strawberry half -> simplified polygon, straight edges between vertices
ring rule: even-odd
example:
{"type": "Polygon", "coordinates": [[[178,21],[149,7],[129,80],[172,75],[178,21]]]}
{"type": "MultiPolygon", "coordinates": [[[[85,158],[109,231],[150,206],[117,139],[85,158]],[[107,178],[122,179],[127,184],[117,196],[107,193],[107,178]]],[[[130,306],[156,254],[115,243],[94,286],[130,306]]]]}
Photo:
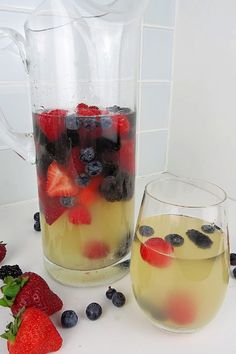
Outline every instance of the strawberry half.
{"type": "Polygon", "coordinates": [[[91,224],[91,215],[87,208],[85,206],[79,205],[70,209],[68,213],[68,218],[71,223],[76,225],[81,224],[91,224]]]}
{"type": "Polygon", "coordinates": [[[185,293],[176,293],[171,296],[168,301],[167,306],[167,312],[170,319],[174,322],[180,325],[186,325],[192,323],[196,318],[197,313],[197,309],[196,304],[193,298],[189,295],[185,293]]]}
{"type": "Polygon", "coordinates": [[[46,186],[46,191],[50,197],[71,196],[75,196],[78,192],[78,188],[67,174],[64,168],[54,161],[55,162],[52,162],[48,169],[47,179],[46,186]]]}
{"type": "Polygon", "coordinates": [[[38,120],[38,124],[40,128],[45,135],[50,141],[54,141],[59,139],[60,136],[65,129],[65,117],[68,111],[64,110],[56,109],[50,111],[41,113],[37,116],[38,120]]]}
{"type": "Polygon", "coordinates": [[[150,238],[145,242],[141,244],[140,249],[140,253],[143,260],[153,266],[161,268],[167,267],[171,264],[172,260],[171,256],[174,250],[172,246],[167,242],[161,238],[157,237],[153,238],[150,238]]]}
{"type": "Polygon", "coordinates": [[[83,251],[83,255],[88,258],[91,259],[97,259],[104,258],[108,255],[109,251],[109,247],[104,243],[100,241],[89,241],[85,246],[83,251]]]}
{"type": "Polygon", "coordinates": [[[7,344],[8,350],[10,354],[44,354],[57,351],[61,348],[63,340],[54,325],[46,314],[36,308],[30,308],[25,310],[20,311],[17,316],[14,316],[14,322],[10,323],[6,328],[6,332],[0,336],[5,339],[7,339],[7,344]]]}
{"type": "Polygon", "coordinates": [[[6,245],[6,244],[1,241],[0,242],[0,264],[4,259],[5,257],[7,252],[6,245]]]}
{"type": "Polygon", "coordinates": [[[12,313],[15,315],[23,308],[35,307],[46,313],[49,316],[62,309],[63,304],[60,298],[54,293],[53,293],[44,279],[35,273],[31,272],[27,272],[17,278],[7,277],[4,280],[4,284],[1,289],[3,297],[0,301],[0,305],[6,307],[11,307],[12,313]]]}

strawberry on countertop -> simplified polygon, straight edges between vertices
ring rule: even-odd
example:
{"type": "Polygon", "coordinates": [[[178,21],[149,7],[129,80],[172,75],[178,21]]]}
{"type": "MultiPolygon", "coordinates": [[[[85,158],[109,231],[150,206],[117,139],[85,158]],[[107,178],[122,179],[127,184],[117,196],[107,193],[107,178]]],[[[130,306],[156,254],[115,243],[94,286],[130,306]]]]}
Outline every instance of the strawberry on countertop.
{"type": "Polygon", "coordinates": [[[61,337],[54,325],[51,321],[47,315],[40,310],[36,308],[31,308],[24,310],[24,309],[19,312],[17,316],[14,317],[14,321],[7,325],[6,332],[0,336],[7,340],[7,344],[8,350],[10,354],[45,354],[57,351],[61,348],[63,342],[61,337]]]}
{"type": "Polygon", "coordinates": [[[0,305],[6,307],[11,307],[12,312],[15,316],[19,311],[20,309],[25,308],[34,307],[38,308],[49,316],[62,309],[63,304],[60,298],[54,293],[53,293],[44,279],[35,273],[31,272],[26,272],[21,276],[17,278],[7,277],[4,280],[4,284],[1,289],[3,297],[0,301],[0,305]]]}
{"type": "Polygon", "coordinates": [[[0,242],[0,264],[4,259],[5,257],[7,252],[6,248],[6,244],[1,241],[0,242]]]}

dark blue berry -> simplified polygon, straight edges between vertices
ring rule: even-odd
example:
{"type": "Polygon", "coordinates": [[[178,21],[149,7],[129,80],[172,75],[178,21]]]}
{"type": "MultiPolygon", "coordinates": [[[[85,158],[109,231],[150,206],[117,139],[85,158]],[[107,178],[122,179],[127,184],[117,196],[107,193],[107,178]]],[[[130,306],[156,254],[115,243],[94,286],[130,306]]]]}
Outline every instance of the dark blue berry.
{"type": "Polygon", "coordinates": [[[66,117],[66,128],[69,130],[77,130],[79,128],[80,124],[79,117],[75,114],[71,114],[66,117]]]}
{"type": "Polygon", "coordinates": [[[95,156],[95,152],[93,147],[87,147],[89,148],[81,149],[81,152],[80,157],[81,161],[87,162],[91,162],[94,158],[95,156]]]}
{"type": "Polygon", "coordinates": [[[188,230],[186,233],[191,241],[198,247],[204,249],[210,248],[212,246],[213,242],[208,236],[202,233],[197,230],[191,229],[193,230],[188,230]]]}
{"type": "Polygon", "coordinates": [[[78,318],[77,314],[73,311],[71,310],[67,310],[62,313],[61,319],[61,323],[63,328],[70,328],[76,326],[76,325],[78,322],[78,318]]]}
{"type": "Polygon", "coordinates": [[[89,162],[86,166],[85,169],[86,173],[90,176],[96,176],[102,173],[102,168],[103,170],[102,163],[98,161],[91,161],[93,162],[89,162]]]}
{"type": "Polygon", "coordinates": [[[236,277],[236,268],[233,269],[233,275],[235,279],[236,277]]]}
{"type": "Polygon", "coordinates": [[[142,236],[149,237],[153,235],[154,233],[154,229],[152,227],[145,225],[139,227],[139,232],[141,235],[142,236]]]}
{"type": "Polygon", "coordinates": [[[38,232],[42,230],[41,229],[40,222],[38,221],[36,221],[34,225],[34,230],[38,232]]]}
{"type": "Polygon", "coordinates": [[[184,239],[181,235],[175,234],[170,234],[166,236],[165,237],[165,241],[169,243],[173,246],[175,247],[179,247],[183,245],[184,243],[184,239]]]}
{"type": "Polygon", "coordinates": [[[236,254],[235,253],[231,253],[230,256],[230,265],[232,266],[236,266],[236,254]]]}
{"type": "Polygon", "coordinates": [[[96,118],[92,118],[91,117],[87,118],[82,118],[83,127],[88,130],[94,130],[96,127],[96,118]]]}
{"type": "Polygon", "coordinates": [[[212,225],[206,225],[208,224],[204,225],[201,227],[201,229],[202,231],[208,233],[214,233],[215,229],[216,228],[212,225]]]}
{"type": "Polygon", "coordinates": [[[107,116],[102,116],[100,120],[101,125],[102,129],[105,129],[103,130],[111,128],[113,122],[111,117],[107,116]]]}
{"type": "Polygon", "coordinates": [[[106,107],[106,109],[113,113],[115,113],[119,112],[121,108],[119,106],[115,105],[114,106],[108,107],[106,107]]]}
{"type": "Polygon", "coordinates": [[[110,286],[109,286],[108,290],[106,292],[106,297],[110,300],[111,300],[113,296],[116,292],[116,289],[115,289],[110,286]]]}
{"type": "Polygon", "coordinates": [[[102,307],[97,303],[92,303],[88,305],[86,309],[86,314],[88,318],[89,319],[93,321],[98,319],[101,316],[102,312],[102,307]]]}
{"type": "Polygon", "coordinates": [[[81,186],[88,186],[88,185],[90,182],[90,178],[86,173],[82,173],[76,177],[76,183],[81,186]]]}
{"type": "Polygon", "coordinates": [[[35,221],[40,221],[40,213],[38,212],[36,212],[33,217],[35,221]]]}
{"type": "Polygon", "coordinates": [[[125,304],[126,300],[126,299],[123,293],[119,292],[116,292],[112,297],[112,301],[113,305],[117,307],[121,307],[125,304]]]}
{"type": "Polygon", "coordinates": [[[60,203],[63,207],[70,208],[74,206],[75,202],[75,198],[73,197],[60,197],[60,203]]]}
{"type": "Polygon", "coordinates": [[[100,191],[101,193],[107,201],[111,202],[124,200],[128,200],[132,198],[134,190],[134,181],[132,177],[127,173],[123,172],[119,172],[116,176],[109,176],[105,178],[104,179],[100,187],[100,191]]]}

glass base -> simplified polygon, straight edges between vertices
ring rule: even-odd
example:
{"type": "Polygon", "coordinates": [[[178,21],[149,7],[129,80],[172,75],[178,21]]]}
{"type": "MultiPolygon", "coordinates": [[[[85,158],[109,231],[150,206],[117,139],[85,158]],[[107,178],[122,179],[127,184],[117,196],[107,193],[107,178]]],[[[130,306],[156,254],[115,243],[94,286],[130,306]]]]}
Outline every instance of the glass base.
{"type": "Polygon", "coordinates": [[[85,287],[103,285],[108,285],[120,279],[126,275],[129,271],[130,261],[130,254],[120,260],[116,263],[104,268],[93,270],[84,271],[68,269],[57,265],[48,260],[45,256],[44,259],[44,264],[47,271],[52,278],[61,284],[76,287],[85,287]]]}

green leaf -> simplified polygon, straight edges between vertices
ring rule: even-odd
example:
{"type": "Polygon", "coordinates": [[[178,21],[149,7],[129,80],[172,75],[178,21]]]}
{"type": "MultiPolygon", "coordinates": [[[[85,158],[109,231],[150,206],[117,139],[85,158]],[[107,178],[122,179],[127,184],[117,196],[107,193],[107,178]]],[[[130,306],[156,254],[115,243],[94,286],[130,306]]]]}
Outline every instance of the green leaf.
{"type": "Polygon", "coordinates": [[[4,297],[0,299],[0,306],[5,307],[9,307],[9,306],[4,297]]]}
{"type": "Polygon", "coordinates": [[[22,286],[15,284],[17,285],[7,286],[3,287],[2,291],[4,295],[10,298],[15,298],[19,291],[20,291],[21,287],[22,286]]]}

